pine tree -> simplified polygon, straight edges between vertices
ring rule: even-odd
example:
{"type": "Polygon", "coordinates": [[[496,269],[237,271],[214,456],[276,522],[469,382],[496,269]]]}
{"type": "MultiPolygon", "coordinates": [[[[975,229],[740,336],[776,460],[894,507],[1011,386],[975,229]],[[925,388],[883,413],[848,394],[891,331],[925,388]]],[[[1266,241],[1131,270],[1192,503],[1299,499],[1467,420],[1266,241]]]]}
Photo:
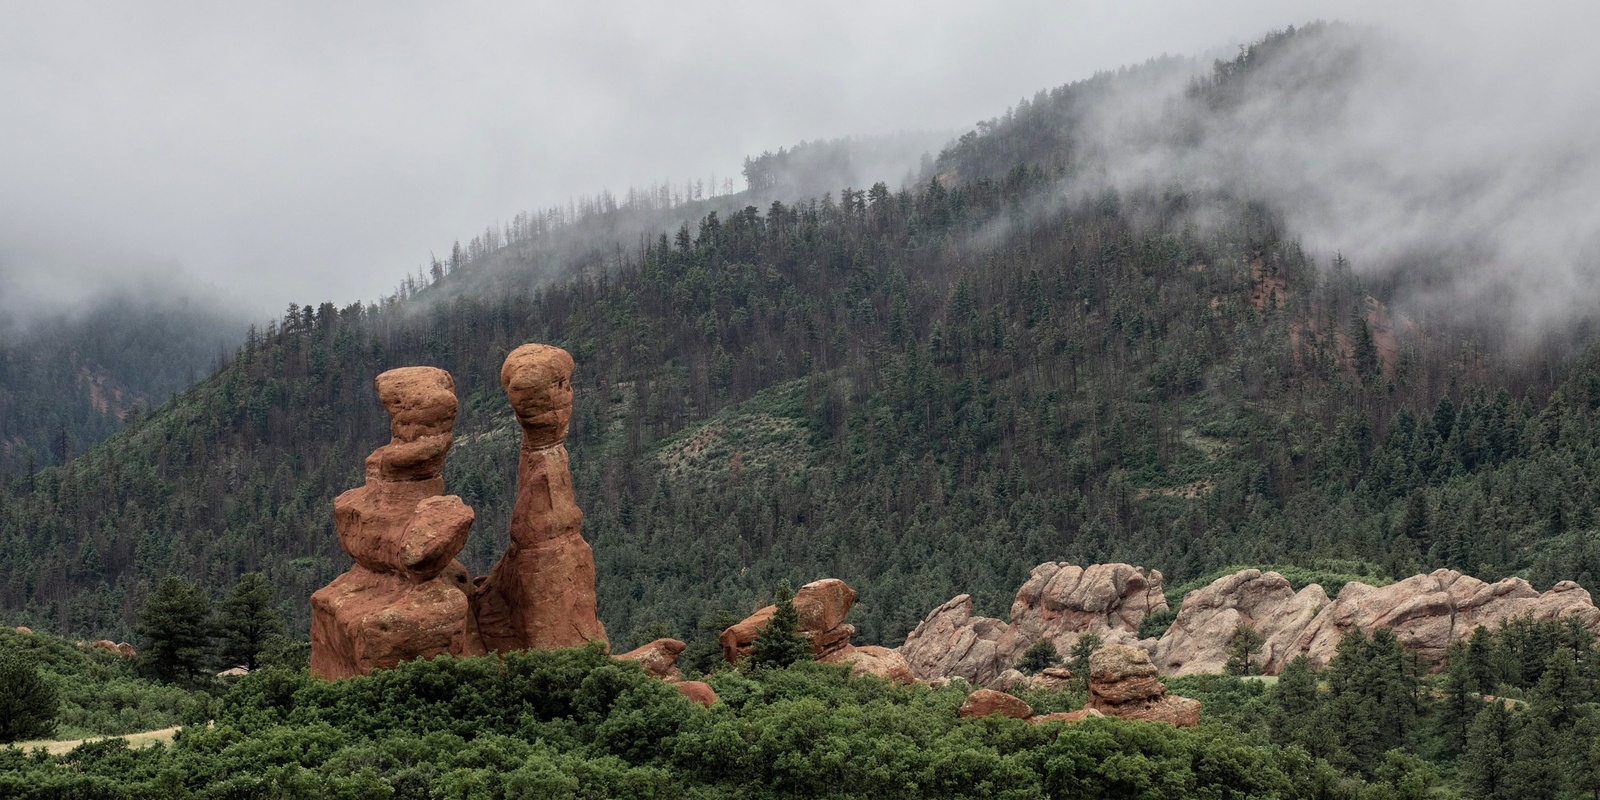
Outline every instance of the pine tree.
{"type": "Polygon", "coordinates": [[[1033,675],[1047,668],[1059,665],[1061,661],[1059,653],[1053,642],[1048,639],[1041,639],[1026,650],[1016,665],[1016,669],[1028,675],[1033,675]]]}
{"type": "Polygon", "coordinates": [[[1495,702],[1479,712],[1468,731],[1466,748],[1460,760],[1460,771],[1469,796],[1489,800],[1510,800],[1518,795],[1509,777],[1510,760],[1517,731],[1516,720],[1501,702],[1495,702]]]}
{"type": "Polygon", "coordinates": [[[1242,624],[1235,628],[1228,642],[1227,651],[1228,658],[1225,667],[1225,672],[1230,675],[1252,675],[1255,669],[1253,661],[1265,642],[1264,637],[1254,629],[1242,624]]]}
{"type": "Polygon", "coordinates": [[[810,642],[799,634],[799,614],[793,602],[793,591],[787,579],[781,583],[777,593],[774,614],[755,639],[747,663],[752,668],[784,668],[800,660],[808,660],[813,656],[810,642]]]}
{"type": "Polygon", "coordinates": [[[221,608],[220,630],[225,638],[223,656],[228,665],[241,665],[252,671],[257,668],[259,655],[268,639],[283,632],[283,625],[274,605],[274,593],[271,585],[260,572],[251,572],[243,575],[221,608]]]}
{"type": "Polygon", "coordinates": [[[1465,641],[1457,641],[1451,645],[1447,653],[1447,664],[1441,688],[1443,696],[1438,707],[1440,722],[1446,736],[1447,752],[1457,754],[1463,751],[1466,745],[1467,731],[1481,703],[1472,696],[1472,687],[1474,680],[1472,676],[1473,665],[1469,656],[1469,647],[1465,641]]]}
{"type": "Polygon", "coordinates": [[[0,744],[45,737],[54,731],[58,704],[57,691],[39,672],[36,666],[15,653],[0,651],[0,744]]]}
{"type": "Polygon", "coordinates": [[[1268,727],[1274,741],[1282,745],[1297,744],[1305,745],[1305,733],[1312,725],[1314,715],[1319,705],[1317,678],[1311,671],[1308,657],[1301,654],[1289,662],[1282,670],[1270,694],[1271,710],[1268,720],[1268,727]]]}
{"type": "Polygon", "coordinates": [[[165,577],[144,604],[136,630],[146,641],[140,652],[141,667],[148,673],[161,680],[170,682],[182,677],[192,680],[201,670],[205,662],[211,639],[211,603],[198,588],[174,576],[165,577]]]}
{"type": "Polygon", "coordinates": [[[1096,634],[1091,632],[1080,634],[1071,651],[1069,665],[1072,671],[1086,681],[1089,674],[1089,661],[1092,654],[1100,648],[1103,640],[1096,634]]]}

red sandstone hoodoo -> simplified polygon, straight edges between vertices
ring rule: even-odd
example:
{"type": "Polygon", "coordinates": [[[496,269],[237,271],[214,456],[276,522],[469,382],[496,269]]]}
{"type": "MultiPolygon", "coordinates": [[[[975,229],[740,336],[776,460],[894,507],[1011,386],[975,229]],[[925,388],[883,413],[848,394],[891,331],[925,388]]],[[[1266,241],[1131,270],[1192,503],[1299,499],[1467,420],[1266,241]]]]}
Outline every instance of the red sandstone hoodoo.
{"type": "Polygon", "coordinates": [[[533,648],[555,648],[607,641],[596,612],[593,557],[580,532],[582,516],[574,498],[564,442],[571,413],[571,356],[559,348],[531,343],[511,352],[502,371],[502,383],[523,430],[517,492],[507,553],[486,578],[475,581],[455,558],[464,545],[475,514],[457,496],[443,496],[442,468],[450,446],[457,405],[452,377],[440,368],[412,367],[383,372],[374,383],[391,420],[391,441],[366,459],[366,483],[335,500],[335,521],[341,546],[357,564],[312,596],[312,674],[326,679],[345,677],[445,653],[461,656],[533,648]]]}

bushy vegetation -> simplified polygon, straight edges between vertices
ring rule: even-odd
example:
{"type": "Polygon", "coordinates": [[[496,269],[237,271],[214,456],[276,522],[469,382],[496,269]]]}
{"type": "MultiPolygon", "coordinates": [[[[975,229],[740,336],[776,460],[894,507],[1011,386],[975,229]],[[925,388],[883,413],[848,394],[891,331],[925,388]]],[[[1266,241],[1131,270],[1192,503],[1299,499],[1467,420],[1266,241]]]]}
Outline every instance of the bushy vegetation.
{"type": "Polygon", "coordinates": [[[133,751],[115,743],[88,745],[57,759],[0,752],[0,793],[21,798],[62,796],[145,797],[742,797],[1241,797],[1359,797],[1363,787],[1295,749],[1284,749],[1212,725],[1193,730],[1105,719],[1069,726],[1002,719],[959,720],[955,712],[965,693],[959,689],[897,688],[874,678],[850,678],[847,669],[813,662],[711,677],[722,700],[710,709],[697,708],[672,688],[591,648],[460,660],[443,657],[360,678],[324,683],[284,669],[267,669],[242,679],[218,706],[215,728],[188,728],[172,746],[133,751]]]}
{"type": "MultiPolygon", "coordinates": [[[[47,738],[71,739],[97,735],[117,735],[158,729],[208,720],[212,699],[211,692],[151,682],[140,674],[135,664],[125,657],[41,633],[24,634],[0,629],[0,651],[6,658],[34,670],[58,699],[50,728],[30,731],[18,735],[20,739],[47,738]]],[[[213,693],[222,689],[219,685],[210,687],[213,693]]]]}

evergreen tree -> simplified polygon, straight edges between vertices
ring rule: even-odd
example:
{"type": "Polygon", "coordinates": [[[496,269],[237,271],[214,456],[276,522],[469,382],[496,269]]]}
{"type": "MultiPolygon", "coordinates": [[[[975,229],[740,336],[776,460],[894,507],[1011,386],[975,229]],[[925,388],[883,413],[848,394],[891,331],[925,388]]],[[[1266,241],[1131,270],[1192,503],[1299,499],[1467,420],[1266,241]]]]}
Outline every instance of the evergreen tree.
{"type": "Polygon", "coordinates": [[[1445,735],[1445,750],[1447,754],[1459,754],[1466,746],[1467,733],[1475,715],[1481,708],[1481,702],[1473,696],[1472,664],[1467,643],[1463,641],[1456,641],[1447,651],[1446,669],[1441,686],[1442,697],[1438,710],[1441,729],[1445,735]]]}
{"type": "Polygon", "coordinates": [[[56,690],[40,673],[35,665],[14,652],[0,652],[0,743],[47,737],[55,729],[58,699],[56,690]]]}
{"type": "Polygon", "coordinates": [[[748,666],[755,668],[783,668],[801,660],[809,660],[812,656],[812,648],[809,640],[799,634],[799,614],[793,602],[793,590],[786,579],[780,585],[776,597],[774,614],[752,643],[752,649],[747,661],[748,666]]]}
{"type": "Polygon", "coordinates": [[[1532,711],[1546,720],[1556,733],[1567,733],[1576,723],[1583,713],[1584,706],[1590,695],[1589,688],[1580,673],[1572,650],[1564,647],[1557,650],[1546,659],[1544,672],[1532,693],[1531,702],[1532,711]]]}
{"type": "Polygon", "coordinates": [[[1016,669],[1028,675],[1033,675],[1047,668],[1059,665],[1061,661],[1059,653],[1053,641],[1046,639],[1041,639],[1029,647],[1024,653],[1016,665],[1016,669]]]}
{"type": "Polygon", "coordinates": [[[163,579],[144,604],[136,630],[146,641],[140,651],[141,668],[160,680],[171,682],[183,677],[192,681],[204,667],[211,639],[212,627],[210,602],[198,588],[175,576],[163,579]]]}
{"type": "Polygon", "coordinates": [[[1494,702],[1478,713],[1468,731],[1466,748],[1460,761],[1460,770],[1468,796],[1482,800],[1513,800],[1520,796],[1509,775],[1510,763],[1517,731],[1517,721],[1501,702],[1494,702]]]}
{"type": "Polygon", "coordinates": [[[1268,720],[1268,728],[1273,740],[1281,745],[1300,744],[1305,747],[1306,733],[1311,726],[1320,702],[1316,676],[1311,672],[1308,657],[1302,654],[1290,661],[1281,671],[1270,695],[1271,710],[1268,720]]]}
{"type": "Polygon", "coordinates": [[[225,641],[222,653],[226,664],[243,666],[253,672],[258,666],[258,658],[270,637],[282,634],[283,626],[275,607],[273,588],[264,575],[258,572],[250,572],[243,575],[221,607],[220,629],[225,641]]]}
{"type": "Polygon", "coordinates": [[[1091,655],[1102,646],[1102,640],[1096,633],[1086,632],[1079,635],[1070,653],[1069,667],[1082,681],[1087,682],[1090,671],[1089,663],[1091,655]]]}
{"type": "Polygon", "coordinates": [[[1227,660],[1225,666],[1225,672],[1230,675],[1252,675],[1255,670],[1254,660],[1266,640],[1257,630],[1242,624],[1237,626],[1230,637],[1227,647],[1227,660]]]}

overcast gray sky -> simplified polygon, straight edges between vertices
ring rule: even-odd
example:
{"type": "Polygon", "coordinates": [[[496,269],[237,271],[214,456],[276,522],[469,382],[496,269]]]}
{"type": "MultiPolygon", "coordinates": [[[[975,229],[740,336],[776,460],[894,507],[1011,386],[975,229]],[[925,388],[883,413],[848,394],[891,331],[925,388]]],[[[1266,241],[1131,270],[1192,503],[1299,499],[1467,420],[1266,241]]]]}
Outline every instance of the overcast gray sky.
{"type": "MultiPolygon", "coordinates": [[[[374,300],[435,252],[497,220],[594,191],[667,179],[738,177],[741,156],[810,138],[969,127],[1033,92],[1164,53],[1194,54],[1254,39],[1271,29],[1319,18],[1371,22],[1413,31],[1430,22],[1465,55],[1509,49],[1523,55],[1586,47],[1570,15],[1595,16],[1582,3],[1520,5],[1513,12],[1458,3],[1316,2],[1312,0],[1004,3],[993,2],[623,3],[264,3],[16,3],[0,2],[0,310],[68,301],[116,281],[174,275],[220,288],[254,313],[272,314],[291,302],[374,300]]],[[[1589,55],[1554,67],[1593,67],[1589,55]]]]}

